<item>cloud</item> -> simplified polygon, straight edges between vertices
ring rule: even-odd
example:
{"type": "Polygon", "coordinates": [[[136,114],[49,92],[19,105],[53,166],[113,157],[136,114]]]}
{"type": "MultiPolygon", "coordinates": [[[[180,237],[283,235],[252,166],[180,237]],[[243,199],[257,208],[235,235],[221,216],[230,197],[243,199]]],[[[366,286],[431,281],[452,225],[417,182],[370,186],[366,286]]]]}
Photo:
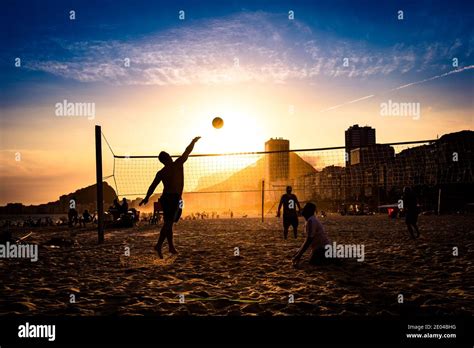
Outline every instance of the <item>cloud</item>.
{"type": "MultiPolygon", "coordinates": [[[[465,67],[457,69],[425,79],[413,82],[396,87],[384,92],[379,93],[381,94],[395,91],[416,85],[421,84],[438,79],[454,74],[456,74],[468,70],[474,69],[474,65],[470,65],[465,67]]],[[[336,109],[343,106],[365,100],[377,96],[373,94],[362,97],[330,107],[319,111],[320,113],[336,109]]]]}
{"type": "Polygon", "coordinates": [[[451,56],[463,46],[459,40],[448,46],[438,43],[423,43],[417,46],[396,45],[392,47],[373,47],[367,43],[330,36],[316,30],[297,20],[291,21],[285,16],[261,12],[245,12],[223,18],[184,22],[181,26],[139,38],[107,41],[73,42],[55,40],[68,54],[62,59],[52,59],[46,52],[25,64],[26,68],[50,73],[54,75],[82,82],[104,82],[116,85],[177,85],[235,83],[251,81],[282,83],[291,80],[313,80],[319,77],[340,78],[364,78],[372,76],[384,76],[395,73],[404,74],[413,71],[429,71],[439,65],[439,61],[451,56]],[[130,58],[130,67],[125,66],[125,58],[130,58]],[[349,66],[343,66],[344,58],[348,58],[349,66]]]}
{"type": "Polygon", "coordinates": [[[418,81],[410,83],[391,89],[390,91],[400,90],[401,89],[415,85],[427,82],[441,78],[449,75],[458,73],[462,72],[466,70],[470,70],[474,68],[474,65],[470,65],[462,68],[457,69],[438,75],[425,79],[418,81]]]}

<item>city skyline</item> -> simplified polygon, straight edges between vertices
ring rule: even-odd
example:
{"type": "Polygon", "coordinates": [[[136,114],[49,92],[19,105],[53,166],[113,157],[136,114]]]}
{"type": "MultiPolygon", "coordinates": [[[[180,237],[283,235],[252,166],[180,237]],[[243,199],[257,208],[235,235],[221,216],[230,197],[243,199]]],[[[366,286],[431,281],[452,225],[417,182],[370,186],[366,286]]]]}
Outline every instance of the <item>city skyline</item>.
{"type": "MultiPolygon", "coordinates": [[[[220,170],[207,177],[201,165],[193,160],[188,166],[187,174],[199,172],[199,176],[190,178],[191,186],[185,184],[185,195],[190,198],[189,194],[218,191],[223,193],[238,192],[241,184],[248,188],[251,184],[259,195],[261,178],[265,179],[266,190],[275,191],[274,186],[295,185],[294,189],[308,199],[314,196],[315,192],[339,192],[335,195],[341,199],[341,185],[343,181],[350,180],[342,185],[357,191],[364,183],[360,182],[362,173],[371,173],[380,169],[382,164],[393,166],[392,161],[399,159],[403,155],[405,161],[412,156],[411,163],[423,161],[432,156],[423,148],[437,143],[439,139],[426,139],[414,142],[383,144],[376,141],[376,130],[368,125],[361,127],[356,123],[345,130],[346,142],[344,146],[315,149],[296,149],[291,146],[290,140],[279,137],[268,139],[265,143],[265,152],[251,153],[231,153],[224,156],[214,157],[214,164],[206,160],[209,169],[220,170]],[[355,130],[370,133],[368,141],[363,141],[354,146],[354,139],[347,135],[355,130]],[[317,177],[325,177],[325,183],[321,186],[313,180],[317,177]],[[355,180],[352,184],[350,177],[355,174],[355,180]],[[348,180],[343,178],[349,174],[348,180]]],[[[449,148],[463,159],[457,171],[465,171],[470,162],[466,162],[466,152],[472,141],[472,131],[464,131],[442,135],[445,143],[448,136],[449,148]]],[[[403,177],[412,179],[424,172],[428,173],[432,181],[434,177],[434,167],[426,168],[420,167],[414,171],[414,167],[406,170],[399,165],[395,166],[397,173],[391,180],[394,189],[401,190],[400,181],[403,177]]],[[[130,195],[118,190],[117,184],[118,178],[105,180],[114,194],[134,201],[146,193],[130,195]]],[[[74,192],[62,193],[59,199],[62,203],[60,207],[42,208],[46,212],[61,211],[67,204],[69,197],[74,196],[74,192]]],[[[133,173],[137,169],[131,164],[125,163],[127,174],[133,173]]],[[[15,202],[7,202],[11,209],[17,210],[20,205],[29,206],[15,202]]],[[[443,150],[437,154],[449,159],[452,153],[443,150]]],[[[76,187],[73,191],[78,192],[95,185],[87,185],[87,187],[76,187]]],[[[456,183],[442,178],[438,183],[450,184],[456,183]]],[[[415,185],[430,185],[419,178],[415,185]]],[[[39,206],[49,205],[57,200],[53,200],[49,202],[41,202],[39,206]]],[[[379,185],[376,174],[373,183],[368,185],[379,185]]],[[[126,183],[130,178],[126,176],[120,180],[126,183]]],[[[202,155],[198,154],[195,158],[199,162],[202,155]]],[[[131,161],[121,156],[121,161],[131,161]]],[[[439,168],[444,174],[447,168],[439,168]]],[[[118,175],[114,168],[113,176],[118,175]]],[[[88,205],[96,204],[88,201],[88,205]]],[[[319,199],[326,199],[322,195],[319,199]]],[[[4,202],[1,206],[8,206],[4,202]]],[[[32,204],[31,208],[39,204],[32,204]]],[[[146,174],[152,175],[154,171],[146,174]]],[[[329,193],[329,197],[335,194],[329,193]]]]}

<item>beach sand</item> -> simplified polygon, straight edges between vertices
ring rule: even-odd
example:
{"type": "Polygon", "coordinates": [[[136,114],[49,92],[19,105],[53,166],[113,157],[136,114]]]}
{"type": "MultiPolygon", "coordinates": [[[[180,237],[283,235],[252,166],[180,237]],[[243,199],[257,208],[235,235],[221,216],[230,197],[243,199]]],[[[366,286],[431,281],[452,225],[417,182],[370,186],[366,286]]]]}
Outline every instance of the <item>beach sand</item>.
{"type": "Polygon", "coordinates": [[[53,248],[43,244],[53,237],[70,238],[71,234],[67,227],[53,227],[14,231],[14,236],[33,232],[26,242],[40,244],[38,262],[22,259],[0,259],[0,315],[65,315],[80,316],[123,315],[254,315],[263,316],[286,315],[347,316],[419,314],[474,314],[474,282],[472,256],[474,249],[474,216],[420,216],[421,237],[417,241],[410,240],[403,219],[389,220],[386,215],[364,216],[343,216],[331,214],[321,220],[330,238],[340,244],[364,244],[366,260],[344,259],[338,265],[315,266],[308,264],[309,249],[298,268],[292,267],[291,258],[304,239],[302,219],[298,239],[294,239],[291,232],[288,240],[282,239],[281,220],[267,217],[265,223],[253,218],[202,220],[182,220],[175,227],[175,242],[180,254],[171,256],[164,245],[164,260],[159,260],[153,249],[160,227],[147,225],[126,229],[106,231],[105,244],[97,245],[97,233],[92,228],[74,229],[75,245],[53,248]],[[453,247],[459,247],[459,256],[453,256],[453,247]],[[398,303],[399,294],[403,295],[404,303],[398,303]],[[234,255],[236,246],[241,256],[234,255]],[[128,246],[131,256],[125,255],[128,246]],[[295,303],[288,303],[291,295],[295,303]]]}

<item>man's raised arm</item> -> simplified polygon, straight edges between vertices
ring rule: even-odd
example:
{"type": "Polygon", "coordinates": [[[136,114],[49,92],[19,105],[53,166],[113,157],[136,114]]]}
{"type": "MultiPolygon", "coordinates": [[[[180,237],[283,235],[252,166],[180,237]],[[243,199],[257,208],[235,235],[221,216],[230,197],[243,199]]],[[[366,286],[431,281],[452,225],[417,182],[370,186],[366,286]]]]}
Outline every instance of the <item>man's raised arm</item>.
{"type": "Polygon", "coordinates": [[[175,161],[183,163],[187,160],[189,155],[192,151],[196,142],[202,137],[195,137],[187,147],[182,155],[175,161]]]}
{"type": "Polygon", "coordinates": [[[162,173],[158,172],[155,177],[148,190],[145,198],[140,202],[139,206],[144,205],[142,204],[147,204],[150,197],[153,193],[156,188],[161,181],[161,174],[162,173]]]}

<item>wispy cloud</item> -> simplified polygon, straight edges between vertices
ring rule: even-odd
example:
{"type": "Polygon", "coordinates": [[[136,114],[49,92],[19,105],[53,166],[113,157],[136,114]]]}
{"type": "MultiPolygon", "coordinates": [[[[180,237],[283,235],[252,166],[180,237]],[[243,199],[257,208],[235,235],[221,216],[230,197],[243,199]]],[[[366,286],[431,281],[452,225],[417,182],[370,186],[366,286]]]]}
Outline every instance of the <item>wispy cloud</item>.
{"type": "Polygon", "coordinates": [[[454,74],[462,72],[466,70],[470,70],[474,68],[474,65],[470,65],[465,67],[457,69],[438,75],[425,79],[419,81],[413,82],[391,89],[390,91],[400,90],[401,89],[415,85],[421,84],[427,82],[441,78],[454,74]]]}
{"type": "MultiPolygon", "coordinates": [[[[380,93],[381,94],[387,93],[399,90],[416,85],[424,83],[445,77],[450,75],[459,73],[468,70],[474,69],[474,65],[470,65],[465,67],[449,71],[445,73],[421,80],[402,85],[380,93]]],[[[374,94],[373,94],[362,97],[327,108],[320,110],[320,113],[336,109],[346,105],[351,104],[368,99],[377,96],[374,94]]]]}
{"type": "Polygon", "coordinates": [[[321,76],[330,77],[366,78],[372,76],[385,76],[393,73],[404,74],[412,71],[423,72],[438,67],[441,60],[447,59],[459,50],[462,44],[459,40],[448,46],[436,43],[407,46],[400,44],[387,48],[374,47],[364,42],[356,42],[325,35],[296,20],[290,21],[284,16],[260,12],[242,13],[225,18],[188,22],[169,30],[140,38],[124,40],[81,42],[70,43],[65,41],[58,41],[68,54],[66,58],[52,59],[47,53],[25,63],[26,68],[47,72],[58,76],[83,82],[103,82],[119,85],[173,85],[235,83],[250,81],[281,83],[291,80],[311,80],[321,76]],[[125,66],[125,58],[130,58],[130,67],[125,66]],[[343,66],[345,57],[349,65],[343,66]]]}
{"type": "Polygon", "coordinates": [[[375,96],[376,95],[370,95],[346,102],[330,107],[320,111],[321,112],[329,111],[347,105],[351,104],[368,99],[369,99],[375,96]]]}

